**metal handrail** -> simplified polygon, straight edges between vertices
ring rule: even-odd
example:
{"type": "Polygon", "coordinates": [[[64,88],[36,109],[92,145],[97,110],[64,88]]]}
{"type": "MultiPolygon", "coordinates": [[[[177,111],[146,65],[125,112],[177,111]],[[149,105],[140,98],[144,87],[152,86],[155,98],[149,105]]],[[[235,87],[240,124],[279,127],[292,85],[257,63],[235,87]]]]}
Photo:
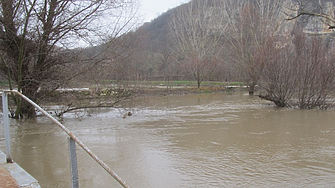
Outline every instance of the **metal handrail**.
{"type": "MultiPolygon", "coordinates": [[[[69,148],[70,147],[74,145],[75,147],[75,144],[71,144],[71,140],[72,140],[76,143],[90,156],[112,176],[119,184],[125,188],[129,187],[126,182],[122,179],[106,164],[103,161],[99,159],[97,155],[95,154],[76,137],[72,132],[53,117],[34,102],[20,92],[13,90],[6,90],[2,92],[3,110],[3,116],[5,129],[6,151],[6,156],[8,164],[13,162],[11,155],[10,145],[9,130],[9,118],[7,114],[9,114],[8,109],[8,98],[7,94],[9,93],[13,93],[18,95],[31,104],[36,108],[43,114],[47,116],[50,120],[57,124],[63,131],[67,133],[70,138],[69,148]]],[[[71,151],[70,153],[70,159],[71,157],[71,151]]],[[[71,168],[72,170],[72,166],[71,164],[71,168]]],[[[76,154],[73,155],[76,156],[76,154]]]]}

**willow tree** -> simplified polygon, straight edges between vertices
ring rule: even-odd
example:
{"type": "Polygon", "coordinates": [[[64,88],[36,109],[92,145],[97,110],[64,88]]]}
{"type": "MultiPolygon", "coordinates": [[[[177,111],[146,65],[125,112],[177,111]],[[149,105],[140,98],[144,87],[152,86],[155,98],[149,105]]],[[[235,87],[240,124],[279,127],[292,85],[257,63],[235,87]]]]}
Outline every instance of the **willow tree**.
{"type": "Polygon", "coordinates": [[[198,87],[200,87],[201,82],[215,70],[218,64],[223,59],[219,56],[222,54],[224,43],[223,39],[224,37],[225,23],[222,8],[222,1],[216,0],[195,0],[178,8],[177,12],[173,16],[169,24],[170,44],[173,55],[187,73],[197,80],[198,87]]]}
{"type": "MultiPolygon", "coordinates": [[[[55,0],[1,0],[0,7],[0,72],[7,76],[10,88],[16,89],[34,101],[38,102],[47,93],[42,91],[53,91],[59,87],[65,82],[78,75],[93,66],[102,61],[102,54],[96,54],[99,60],[91,61],[84,66],[80,65],[79,60],[84,56],[73,54],[81,50],[68,50],[88,44],[92,45],[109,37],[114,38],[125,32],[134,12],[134,4],[133,0],[114,0],[116,1],[102,0],[98,1],[94,0],[73,1],[55,0]]],[[[29,118],[35,115],[34,107],[18,98],[14,101],[18,104],[15,114],[16,118],[26,114],[29,118]]]]}

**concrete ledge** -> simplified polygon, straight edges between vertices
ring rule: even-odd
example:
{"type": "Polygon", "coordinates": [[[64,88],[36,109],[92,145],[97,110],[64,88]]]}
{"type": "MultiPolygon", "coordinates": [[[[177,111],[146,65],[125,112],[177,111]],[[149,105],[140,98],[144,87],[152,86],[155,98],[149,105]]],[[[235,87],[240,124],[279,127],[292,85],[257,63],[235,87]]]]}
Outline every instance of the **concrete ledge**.
{"type": "Polygon", "coordinates": [[[6,163],[6,156],[1,150],[0,153],[0,179],[2,179],[6,185],[5,184],[5,188],[17,187],[24,188],[40,188],[38,181],[23,169],[16,163],[6,163]]]}

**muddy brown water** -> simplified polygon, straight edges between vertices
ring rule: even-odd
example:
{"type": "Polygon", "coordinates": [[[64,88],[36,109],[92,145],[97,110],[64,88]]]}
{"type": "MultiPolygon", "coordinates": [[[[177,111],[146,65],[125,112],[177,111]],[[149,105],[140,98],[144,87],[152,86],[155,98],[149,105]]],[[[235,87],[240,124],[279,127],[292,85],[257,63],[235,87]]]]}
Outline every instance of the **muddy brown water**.
{"type": "MultiPolygon", "coordinates": [[[[335,187],[335,127],[334,120],[335,110],[322,111],[316,110],[303,110],[279,109],[270,104],[255,97],[251,97],[243,93],[226,93],[224,94],[213,94],[155,97],[137,99],[128,103],[126,109],[110,109],[91,111],[88,117],[81,113],[66,114],[62,121],[68,128],[133,188],[219,187],[335,187]],[[124,119],[123,115],[128,111],[132,111],[133,115],[124,119]]],[[[40,117],[35,120],[27,120],[21,121],[11,120],[12,154],[15,161],[41,182],[41,187],[71,187],[67,137],[61,130],[44,117],[40,117]]],[[[120,187],[116,181],[111,177],[86,154],[81,148],[77,147],[78,157],[80,187],[120,187]]],[[[4,151],[4,140],[0,140],[0,149],[4,151]]],[[[0,133],[3,138],[3,129],[0,133]]]]}

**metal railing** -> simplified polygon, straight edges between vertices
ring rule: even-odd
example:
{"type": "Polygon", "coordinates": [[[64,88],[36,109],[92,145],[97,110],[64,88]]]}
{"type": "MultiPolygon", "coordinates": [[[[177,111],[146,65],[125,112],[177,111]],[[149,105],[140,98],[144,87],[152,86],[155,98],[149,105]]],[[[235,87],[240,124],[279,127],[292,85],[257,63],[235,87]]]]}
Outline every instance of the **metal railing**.
{"type": "Polygon", "coordinates": [[[11,152],[10,144],[9,123],[8,97],[8,93],[12,93],[18,95],[31,104],[43,114],[49,118],[53,122],[59,126],[62,130],[68,134],[69,138],[69,151],[70,163],[72,178],[72,188],[79,188],[78,173],[77,163],[76,148],[76,143],[90,156],[104,169],[122,186],[125,188],[129,187],[124,180],[121,179],[109,166],[99,159],[97,155],[95,154],[76,137],[72,132],[39,106],[34,102],[19,92],[14,90],[7,90],[2,92],[3,114],[4,128],[6,151],[6,155],[7,163],[13,163],[11,152]]]}

